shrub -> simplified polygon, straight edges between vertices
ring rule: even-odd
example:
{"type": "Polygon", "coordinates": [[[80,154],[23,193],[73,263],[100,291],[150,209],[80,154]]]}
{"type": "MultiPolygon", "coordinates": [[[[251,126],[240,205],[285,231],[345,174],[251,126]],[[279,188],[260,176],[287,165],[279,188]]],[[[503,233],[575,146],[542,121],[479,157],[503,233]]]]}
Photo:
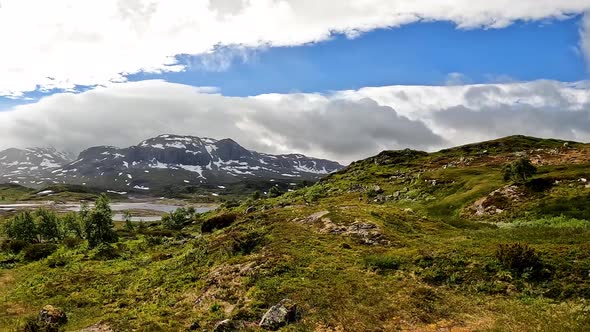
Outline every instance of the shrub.
{"type": "Polygon", "coordinates": [[[55,255],[49,258],[47,263],[50,268],[62,267],[66,265],[67,263],[67,258],[62,255],[55,255]]]}
{"type": "Polygon", "coordinates": [[[525,158],[521,158],[505,166],[503,170],[504,176],[505,181],[511,180],[518,183],[523,183],[527,181],[532,175],[536,174],[537,170],[535,166],[531,164],[530,160],[525,158]]]}
{"type": "Polygon", "coordinates": [[[278,197],[282,195],[284,193],[276,186],[272,186],[274,187],[271,187],[268,193],[268,196],[272,198],[278,197]]]}
{"type": "Polygon", "coordinates": [[[305,193],[304,196],[305,201],[311,203],[315,202],[321,198],[325,197],[326,188],[324,186],[320,185],[316,185],[316,186],[309,187],[305,193]]]}
{"type": "Polygon", "coordinates": [[[102,243],[97,246],[93,255],[92,254],[92,259],[99,260],[108,260],[117,258],[120,256],[118,250],[109,244],[103,243],[102,243]]]}
{"type": "Polygon", "coordinates": [[[71,249],[76,247],[80,245],[83,241],[81,238],[71,237],[67,237],[62,240],[62,244],[66,247],[71,249]]]}
{"type": "Polygon", "coordinates": [[[174,211],[167,214],[162,217],[162,224],[164,228],[174,230],[180,230],[187,223],[191,220],[191,215],[187,209],[179,208],[174,211]]]}
{"type": "Polygon", "coordinates": [[[50,243],[37,243],[29,245],[25,248],[24,255],[25,260],[32,261],[37,261],[47,257],[57,250],[57,245],[50,243]]]}
{"type": "Polygon", "coordinates": [[[498,244],[496,251],[496,258],[504,268],[509,269],[519,274],[526,272],[530,272],[537,273],[541,271],[543,265],[539,254],[527,244],[515,243],[510,244],[498,244]]]}
{"type": "Polygon", "coordinates": [[[237,214],[227,213],[226,214],[222,214],[214,216],[204,221],[201,227],[201,231],[204,233],[208,233],[213,231],[217,229],[221,229],[230,226],[237,218],[237,214]]]}
{"type": "Polygon", "coordinates": [[[221,206],[222,207],[229,209],[240,206],[240,202],[239,201],[234,199],[230,199],[223,203],[221,206]]]}
{"type": "Polygon", "coordinates": [[[149,235],[145,237],[147,243],[151,246],[160,245],[164,242],[164,238],[161,236],[153,236],[149,235]]]}
{"type": "Polygon", "coordinates": [[[238,254],[242,254],[247,255],[253,252],[257,248],[264,243],[264,238],[262,234],[256,231],[250,232],[245,234],[241,233],[233,237],[232,249],[233,253],[238,254]]]}
{"type": "Polygon", "coordinates": [[[399,258],[389,255],[379,254],[375,254],[373,255],[368,255],[363,258],[365,266],[369,269],[374,271],[383,272],[393,270],[397,270],[400,265],[399,258]]]}
{"type": "Polygon", "coordinates": [[[2,243],[2,250],[6,252],[9,252],[14,254],[18,254],[30,244],[29,242],[21,240],[7,240],[2,243]]]}

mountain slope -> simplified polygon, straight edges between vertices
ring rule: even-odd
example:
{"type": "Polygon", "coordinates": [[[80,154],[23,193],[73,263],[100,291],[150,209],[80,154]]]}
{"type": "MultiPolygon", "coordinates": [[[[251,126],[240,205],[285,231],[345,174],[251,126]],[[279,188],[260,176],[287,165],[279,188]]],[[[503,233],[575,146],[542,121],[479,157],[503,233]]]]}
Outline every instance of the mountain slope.
{"type": "Polygon", "coordinates": [[[41,185],[50,179],[52,170],[58,169],[72,160],[72,157],[65,153],[56,150],[52,148],[40,148],[18,149],[12,148],[0,152],[0,181],[5,183],[10,182],[30,186],[41,185]]]}
{"type": "Polygon", "coordinates": [[[215,140],[216,139],[173,135],[161,135],[154,138],[148,139],[135,146],[120,148],[104,146],[93,147],[81,152],[76,160],[70,163],[64,164],[64,160],[45,159],[44,163],[52,168],[45,167],[41,173],[32,172],[36,169],[23,167],[22,160],[9,158],[11,167],[21,168],[22,176],[29,178],[37,178],[38,185],[42,179],[46,183],[61,183],[87,185],[113,190],[149,192],[172,186],[221,185],[241,182],[247,179],[295,181],[314,180],[342,168],[340,164],[327,160],[312,158],[297,154],[281,155],[271,155],[247,150],[231,139],[215,140]]]}

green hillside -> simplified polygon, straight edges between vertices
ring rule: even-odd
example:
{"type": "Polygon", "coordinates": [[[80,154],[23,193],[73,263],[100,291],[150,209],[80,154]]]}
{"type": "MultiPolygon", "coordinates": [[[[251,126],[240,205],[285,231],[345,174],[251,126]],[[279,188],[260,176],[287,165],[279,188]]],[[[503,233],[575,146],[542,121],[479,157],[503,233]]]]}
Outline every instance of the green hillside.
{"type": "Polygon", "coordinates": [[[590,326],[590,144],[517,136],[430,153],[410,150],[388,151],[355,163],[313,185],[272,198],[249,198],[202,215],[182,217],[181,223],[138,225],[132,230],[116,223],[118,242],[89,249],[87,241],[63,235],[44,259],[30,258],[31,245],[19,251],[5,237],[0,256],[0,331],[21,331],[35,322],[39,309],[48,304],[64,309],[69,321],[59,328],[71,332],[92,326],[115,331],[224,331],[237,330],[266,331],[258,324],[268,310],[285,298],[297,305],[296,314],[278,329],[285,331],[588,331],[590,326]],[[503,168],[508,164],[525,157],[538,169],[532,178],[521,184],[503,180],[503,168]]]}

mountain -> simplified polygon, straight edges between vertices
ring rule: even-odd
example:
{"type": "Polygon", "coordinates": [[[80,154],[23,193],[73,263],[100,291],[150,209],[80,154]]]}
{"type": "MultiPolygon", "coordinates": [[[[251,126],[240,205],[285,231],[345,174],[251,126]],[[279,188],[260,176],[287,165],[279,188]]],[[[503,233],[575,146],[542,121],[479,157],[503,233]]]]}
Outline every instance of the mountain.
{"type": "Polygon", "coordinates": [[[60,152],[53,148],[36,148],[20,149],[12,148],[0,152],[0,182],[8,182],[30,186],[36,186],[41,185],[47,181],[51,181],[51,172],[59,168],[73,160],[72,156],[64,152],[60,152]]]}
{"type": "MultiPolygon", "coordinates": [[[[92,147],[80,153],[75,161],[65,163],[65,159],[51,161],[47,159],[44,164],[52,166],[29,176],[42,178],[45,182],[54,183],[79,184],[104,188],[111,190],[148,192],[172,186],[218,185],[231,184],[253,179],[271,181],[276,180],[296,182],[306,180],[314,181],[334,171],[341,169],[342,165],[332,161],[307,157],[299,154],[273,155],[247,150],[231,139],[220,140],[190,136],[168,135],[162,135],[142,141],[138,145],[125,148],[102,146],[92,147]]],[[[12,167],[22,167],[20,163],[15,160],[12,167]]],[[[26,174],[31,169],[23,167],[21,173],[26,174]]]]}

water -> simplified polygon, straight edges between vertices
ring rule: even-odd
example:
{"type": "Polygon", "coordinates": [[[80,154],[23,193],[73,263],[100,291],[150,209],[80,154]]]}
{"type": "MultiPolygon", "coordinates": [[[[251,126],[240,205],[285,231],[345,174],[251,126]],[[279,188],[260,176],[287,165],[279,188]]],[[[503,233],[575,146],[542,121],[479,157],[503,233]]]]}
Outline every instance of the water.
{"type": "MultiPolygon", "coordinates": [[[[110,204],[112,211],[142,210],[142,216],[132,217],[132,221],[140,221],[149,222],[160,221],[162,214],[171,212],[183,206],[179,205],[173,205],[157,203],[143,202],[119,202],[110,204]]],[[[76,203],[60,204],[56,204],[49,202],[40,202],[38,203],[1,204],[0,205],[0,211],[10,211],[28,209],[33,209],[41,207],[49,207],[64,211],[80,211],[81,205],[76,203]]],[[[194,208],[198,213],[202,213],[213,210],[217,207],[214,206],[198,206],[194,208]]],[[[112,216],[114,220],[123,220],[123,213],[116,213],[112,216]]]]}

